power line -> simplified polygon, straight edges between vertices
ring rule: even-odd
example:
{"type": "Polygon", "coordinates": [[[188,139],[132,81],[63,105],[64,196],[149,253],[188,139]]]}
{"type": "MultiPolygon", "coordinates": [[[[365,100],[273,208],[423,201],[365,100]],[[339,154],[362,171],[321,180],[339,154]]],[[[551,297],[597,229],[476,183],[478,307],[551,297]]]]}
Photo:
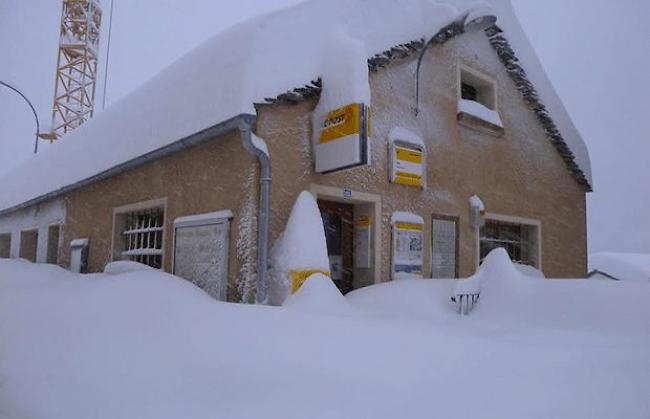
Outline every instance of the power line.
{"type": "Polygon", "coordinates": [[[108,35],[107,48],[105,68],[103,92],[102,101],[102,112],[105,108],[106,100],[106,95],[107,81],[109,62],[110,48],[112,28],[113,10],[114,0],[111,0],[110,10],[109,17],[109,30],[108,35]]]}

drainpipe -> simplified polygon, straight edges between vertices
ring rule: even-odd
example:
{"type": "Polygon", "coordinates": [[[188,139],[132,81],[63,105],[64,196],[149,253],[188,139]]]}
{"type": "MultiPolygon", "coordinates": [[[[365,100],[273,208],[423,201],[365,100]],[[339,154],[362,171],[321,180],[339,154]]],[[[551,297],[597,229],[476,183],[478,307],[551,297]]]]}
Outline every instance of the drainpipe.
{"type": "Polygon", "coordinates": [[[256,304],[266,304],[269,286],[268,281],[269,226],[271,183],[271,171],[270,158],[266,144],[263,140],[252,133],[250,120],[241,119],[239,125],[240,134],[243,145],[246,150],[257,158],[260,166],[260,180],[257,245],[257,273],[256,304]]]}

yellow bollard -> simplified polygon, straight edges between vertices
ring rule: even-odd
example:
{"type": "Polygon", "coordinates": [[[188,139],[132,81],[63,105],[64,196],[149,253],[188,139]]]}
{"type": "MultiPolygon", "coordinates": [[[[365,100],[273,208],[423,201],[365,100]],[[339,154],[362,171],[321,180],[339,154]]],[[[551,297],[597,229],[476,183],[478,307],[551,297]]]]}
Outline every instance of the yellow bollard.
{"type": "Polygon", "coordinates": [[[307,270],[301,271],[289,270],[289,277],[291,281],[291,294],[295,293],[301,286],[307,278],[314,274],[322,274],[326,276],[330,277],[330,271],[316,270],[307,270]]]}

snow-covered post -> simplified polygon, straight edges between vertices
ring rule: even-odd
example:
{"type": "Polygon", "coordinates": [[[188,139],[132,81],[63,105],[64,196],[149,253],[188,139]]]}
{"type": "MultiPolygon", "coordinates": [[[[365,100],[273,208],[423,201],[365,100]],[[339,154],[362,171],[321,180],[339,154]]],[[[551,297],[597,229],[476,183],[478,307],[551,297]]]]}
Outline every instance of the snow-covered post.
{"type": "Polygon", "coordinates": [[[88,250],[89,240],[85,238],[81,239],[76,239],[71,241],[70,246],[70,271],[78,273],[85,273],[87,268],[88,250]]]}
{"type": "Polygon", "coordinates": [[[294,204],[285,229],[276,242],[272,250],[269,301],[273,305],[281,305],[288,296],[297,291],[305,280],[312,275],[321,274],[330,277],[328,256],[324,228],[316,201],[311,193],[307,191],[302,191],[294,204]]]}
{"type": "Polygon", "coordinates": [[[476,194],[469,197],[470,215],[470,222],[473,228],[478,228],[482,227],[485,223],[485,208],[484,204],[480,198],[476,194]]]}

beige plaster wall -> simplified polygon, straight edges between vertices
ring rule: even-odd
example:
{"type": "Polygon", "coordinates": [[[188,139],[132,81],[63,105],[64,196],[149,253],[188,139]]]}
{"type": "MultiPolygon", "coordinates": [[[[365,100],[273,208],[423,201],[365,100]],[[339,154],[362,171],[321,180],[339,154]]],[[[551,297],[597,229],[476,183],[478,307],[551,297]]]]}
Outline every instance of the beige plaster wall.
{"type": "Polygon", "coordinates": [[[186,150],[76,191],[67,196],[67,221],[64,227],[64,265],[69,263],[69,243],[74,238],[89,238],[89,272],[101,271],[112,256],[113,208],[149,200],[166,199],[165,227],[163,264],[166,271],[171,271],[173,222],[176,217],[229,209],[235,214],[231,226],[229,299],[239,299],[239,293],[236,286],[240,274],[243,280],[254,281],[246,275],[255,264],[255,233],[248,227],[256,222],[257,190],[257,168],[254,158],[247,154],[241,144],[238,133],[232,133],[225,136],[186,150]]]}
{"type": "Polygon", "coordinates": [[[310,113],[316,102],[293,106],[260,106],[258,110],[258,134],[268,142],[273,164],[272,239],[277,236],[287,218],[292,203],[299,192],[313,183],[341,187],[382,195],[382,256],[381,279],[390,276],[390,216],[393,211],[411,211],[425,218],[425,275],[430,275],[431,213],[460,216],[459,274],[466,277],[476,270],[477,234],[469,225],[468,197],[477,193],[484,201],[489,212],[541,220],[543,269],[547,277],[584,277],[586,273],[586,212],[584,191],[570,175],[564,163],[514,86],[485,37],[480,34],[469,34],[453,40],[428,54],[422,68],[421,113],[416,117],[414,113],[414,83],[415,63],[413,59],[397,62],[370,75],[373,126],[371,143],[372,165],[325,175],[313,174],[310,113]],[[459,126],[457,119],[457,67],[460,62],[497,79],[498,106],[506,132],[499,138],[459,126]],[[427,144],[427,188],[423,190],[389,184],[387,135],[394,125],[404,127],[420,135],[427,144]]]}

